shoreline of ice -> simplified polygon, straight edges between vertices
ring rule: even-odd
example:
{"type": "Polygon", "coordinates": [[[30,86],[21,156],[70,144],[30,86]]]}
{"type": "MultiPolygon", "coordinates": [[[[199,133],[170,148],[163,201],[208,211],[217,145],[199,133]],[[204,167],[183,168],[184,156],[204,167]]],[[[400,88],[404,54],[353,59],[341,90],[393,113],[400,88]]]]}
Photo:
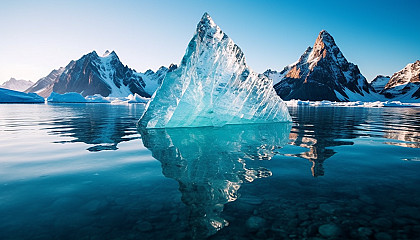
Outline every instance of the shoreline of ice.
{"type": "Polygon", "coordinates": [[[307,106],[322,106],[345,107],[366,107],[370,108],[379,107],[420,107],[420,102],[414,103],[408,103],[397,101],[385,101],[365,102],[361,101],[349,102],[339,102],[323,100],[324,101],[294,100],[290,100],[288,101],[284,101],[285,103],[288,107],[307,106]]]}
{"type": "MultiPolygon", "coordinates": [[[[137,95],[139,94],[131,94],[126,97],[104,97],[98,94],[92,96],[88,96],[84,97],[79,93],[69,92],[70,93],[60,94],[53,92],[49,97],[45,99],[45,103],[51,103],[51,104],[60,103],[104,103],[117,105],[120,104],[147,104],[151,98],[147,98],[137,95]]],[[[420,107],[420,102],[412,102],[390,101],[385,101],[365,102],[361,101],[347,102],[337,102],[324,100],[322,101],[296,100],[291,100],[287,101],[283,101],[286,105],[288,107],[309,106],[314,107],[323,107],[327,106],[332,107],[365,107],[369,108],[390,107],[420,107]]],[[[7,101],[0,102],[1,103],[44,103],[44,102],[40,100],[42,97],[38,97],[37,101],[11,101],[7,102],[7,101]]]]}
{"type": "Polygon", "coordinates": [[[46,100],[47,103],[97,103],[120,104],[128,104],[137,103],[146,104],[150,99],[140,96],[136,92],[133,96],[133,93],[126,97],[104,97],[98,94],[90,96],[83,97],[81,94],[73,92],[62,94],[55,93],[53,92],[46,100]]]}

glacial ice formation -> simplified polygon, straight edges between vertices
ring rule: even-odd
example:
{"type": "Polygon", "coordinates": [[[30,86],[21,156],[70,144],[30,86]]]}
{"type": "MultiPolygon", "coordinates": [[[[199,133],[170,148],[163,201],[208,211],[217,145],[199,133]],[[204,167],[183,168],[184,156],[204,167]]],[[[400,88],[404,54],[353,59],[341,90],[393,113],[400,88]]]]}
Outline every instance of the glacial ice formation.
{"type": "Polygon", "coordinates": [[[57,94],[59,93],[52,92],[48,98],[47,97],[47,102],[56,103],[84,103],[88,101],[80,94],[75,92],[70,92],[62,94],[57,94]]]}
{"type": "Polygon", "coordinates": [[[152,97],[146,108],[145,112],[139,122],[139,126],[150,128],[192,127],[213,126],[222,126],[226,124],[262,123],[275,122],[287,122],[292,121],[286,106],[274,90],[272,86],[272,81],[263,75],[255,73],[247,66],[243,52],[213,21],[206,12],[197,26],[196,33],[190,42],[179,68],[168,72],[162,84],[152,97]]]}
{"type": "Polygon", "coordinates": [[[7,89],[3,88],[0,88],[0,103],[44,103],[45,99],[38,95],[34,93],[26,93],[7,89]]]}

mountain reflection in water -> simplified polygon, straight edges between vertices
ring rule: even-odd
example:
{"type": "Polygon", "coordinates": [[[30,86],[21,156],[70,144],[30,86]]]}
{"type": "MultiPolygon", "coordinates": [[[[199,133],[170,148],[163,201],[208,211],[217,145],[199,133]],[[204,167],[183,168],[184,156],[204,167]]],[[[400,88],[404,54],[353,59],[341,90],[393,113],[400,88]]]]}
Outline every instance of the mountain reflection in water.
{"type": "Polygon", "coordinates": [[[389,139],[392,141],[384,141],[385,144],[414,148],[420,148],[420,109],[416,108],[391,108],[393,109],[381,108],[374,109],[366,108],[321,107],[289,107],[290,114],[292,115],[294,124],[291,131],[290,138],[290,144],[310,149],[308,151],[295,154],[286,154],[286,156],[293,156],[307,159],[312,162],[311,172],[314,177],[322,176],[325,174],[323,165],[324,161],[337,153],[334,147],[354,144],[353,139],[363,137],[378,137],[382,139],[389,139]]]}
{"type": "Polygon", "coordinates": [[[182,200],[187,206],[189,210],[189,221],[192,237],[197,238],[205,237],[213,234],[229,223],[220,216],[225,204],[234,201],[238,198],[238,190],[243,182],[251,182],[258,178],[268,177],[272,175],[269,169],[258,167],[253,168],[246,166],[250,161],[263,160],[269,160],[278,153],[279,149],[288,143],[291,125],[287,123],[278,124],[230,125],[219,128],[184,128],[140,130],[145,147],[152,151],[152,156],[161,162],[163,175],[179,182],[179,189],[182,195],[182,200]]]}
{"type": "Polygon", "coordinates": [[[88,151],[95,152],[106,150],[118,150],[117,145],[121,142],[130,141],[138,138],[136,129],[135,125],[144,108],[142,104],[128,105],[92,104],[56,104],[51,106],[52,110],[57,110],[62,112],[61,117],[54,119],[46,124],[48,126],[44,129],[49,130],[50,134],[74,138],[71,140],[56,141],[59,143],[82,142],[92,146],[87,148],[88,151]]]}

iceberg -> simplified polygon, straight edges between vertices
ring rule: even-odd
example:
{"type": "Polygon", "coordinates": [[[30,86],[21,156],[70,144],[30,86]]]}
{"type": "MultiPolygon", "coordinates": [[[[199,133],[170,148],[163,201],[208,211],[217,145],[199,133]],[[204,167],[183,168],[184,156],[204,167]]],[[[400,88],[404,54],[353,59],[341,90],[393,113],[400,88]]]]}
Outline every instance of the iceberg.
{"type": "Polygon", "coordinates": [[[26,93],[7,89],[3,88],[0,88],[0,103],[44,103],[45,99],[38,95],[34,93],[26,93]]]}
{"type": "Polygon", "coordinates": [[[90,96],[86,96],[85,98],[87,102],[92,103],[110,103],[110,99],[109,101],[106,97],[104,97],[99,94],[97,94],[90,96]]]}
{"type": "Polygon", "coordinates": [[[197,26],[196,32],[189,44],[185,54],[178,68],[167,73],[162,84],[154,94],[149,102],[143,115],[139,121],[139,126],[147,128],[163,128],[186,127],[221,126],[229,124],[265,123],[276,122],[290,122],[291,118],[288,112],[287,107],[273,89],[272,81],[265,76],[254,72],[247,66],[243,52],[214,22],[206,12],[197,26]]]}
{"type": "Polygon", "coordinates": [[[131,94],[127,97],[128,99],[128,103],[147,103],[149,100],[149,98],[146,98],[141,96],[136,93],[134,94],[135,95],[131,94]]]}
{"type": "Polygon", "coordinates": [[[57,94],[59,93],[52,92],[50,96],[47,98],[47,102],[56,103],[86,103],[87,101],[81,94],[74,92],[70,92],[62,94],[57,94]]]}

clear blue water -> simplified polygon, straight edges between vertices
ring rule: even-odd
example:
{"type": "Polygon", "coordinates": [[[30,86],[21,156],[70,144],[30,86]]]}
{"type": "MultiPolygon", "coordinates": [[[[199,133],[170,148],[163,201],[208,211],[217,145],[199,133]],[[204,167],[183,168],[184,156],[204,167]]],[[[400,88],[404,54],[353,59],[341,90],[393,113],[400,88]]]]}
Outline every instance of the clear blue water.
{"type": "Polygon", "coordinates": [[[416,239],[420,233],[420,108],[374,108],[302,107],[290,108],[293,124],[281,124],[230,126],[221,128],[179,129],[144,131],[136,129],[136,122],[144,110],[144,105],[127,105],[91,104],[34,105],[4,104],[0,106],[0,239],[269,239],[416,239]]]}

